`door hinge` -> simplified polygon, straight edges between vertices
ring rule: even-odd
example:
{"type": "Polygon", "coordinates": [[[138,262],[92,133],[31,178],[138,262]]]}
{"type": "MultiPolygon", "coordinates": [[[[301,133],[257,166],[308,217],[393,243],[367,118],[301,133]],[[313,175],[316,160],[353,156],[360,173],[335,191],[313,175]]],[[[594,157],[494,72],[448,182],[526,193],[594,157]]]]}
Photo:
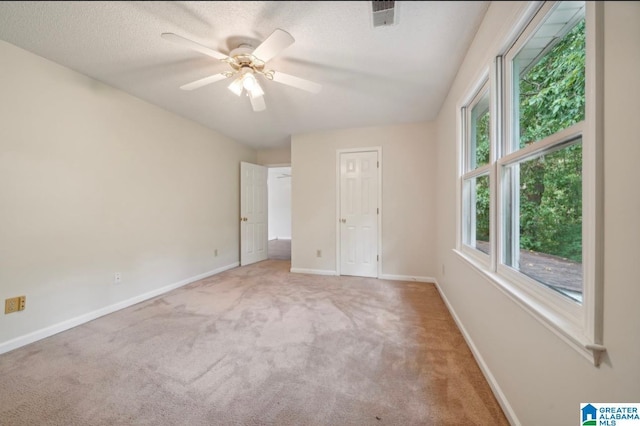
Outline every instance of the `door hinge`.
{"type": "Polygon", "coordinates": [[[379,208],[377,208],[377,213],[379,216],[379,208]]]}
{"type": "Polygon", "coordinates": [[[377,255],[377,260],[379,263],[379,255],[377,255]]]}
{"type": "Polygon", "coordinates": [[[377,161],[377,168],[379,168],[379,161],[377,161]]]}

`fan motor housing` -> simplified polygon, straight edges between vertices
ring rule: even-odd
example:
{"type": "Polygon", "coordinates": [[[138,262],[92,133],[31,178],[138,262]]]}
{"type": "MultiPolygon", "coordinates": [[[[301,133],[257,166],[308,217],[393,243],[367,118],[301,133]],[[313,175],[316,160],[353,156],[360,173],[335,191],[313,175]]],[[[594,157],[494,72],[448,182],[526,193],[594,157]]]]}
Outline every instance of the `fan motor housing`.
{"type": "Polygon", "coordinates": [[[257,58],[253,56],[252,52],[255,51],[253,47],[247,44],[243,44],[238,47],[234,49],[229,53],[229,57],[233,59],[229,63],[234,70],[238,71],[245,67],[251,68],[255,71],[262,72],[265,64],[257,58]]]}
{"type": "Polygon", "coordinates": [[[251,45],[247,44],[241,44],[236,48],[232,50],[229,54],[230,57],[243,56],[247,56],[251,55],[254,50],[254,49],[251,45]]]}

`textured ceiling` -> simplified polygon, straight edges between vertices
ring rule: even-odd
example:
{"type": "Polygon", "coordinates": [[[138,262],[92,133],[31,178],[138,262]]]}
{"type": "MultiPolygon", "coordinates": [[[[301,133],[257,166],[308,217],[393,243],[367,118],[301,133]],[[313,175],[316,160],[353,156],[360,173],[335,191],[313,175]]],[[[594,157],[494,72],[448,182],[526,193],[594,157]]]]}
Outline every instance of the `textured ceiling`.
{"type": "Polygon", "coordinates": [[[291,134],[333,129],[424,121],[435,118],[489,3],[472,1],[462,2],[414,1],[396,2],[397,23],[393,26],[373,28],[370,1],[343,1],[337,2],[305,1],[175,2],[129,1],[89,2],[0,2],[0,39],[32,52],[216,130],[234,139],[257,148],[282,147],[289,145],[291,134]],[[172,32],[226,54],[243,41],[258,44],[272,33],[275,28],[285,29],[295,38],[295,43],[267,63],[269,68],[323,84],[323,90],[316,95],[274,82],[263,82],[267,111],[253,113],[249,100],[230,93],[225,80],[191,91],[179,90],[181,85],[228,69],[226,64],[162,39],[161,33],[172,32]]]}

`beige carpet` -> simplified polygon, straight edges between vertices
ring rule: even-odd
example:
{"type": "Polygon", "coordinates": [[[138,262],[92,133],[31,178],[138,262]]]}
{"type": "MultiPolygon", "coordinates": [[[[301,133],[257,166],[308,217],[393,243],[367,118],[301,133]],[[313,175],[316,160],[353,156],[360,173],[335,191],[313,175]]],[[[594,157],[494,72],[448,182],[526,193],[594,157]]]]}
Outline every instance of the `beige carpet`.
{"type": "Polygon", "coordinates": [[[289,273],[290,262],[271,260],[246,267],[238,268],[198,282],[0,356],[0,425],[505,425],[507,421],[433,285],[348,277],[325,277],[289,273]]]}

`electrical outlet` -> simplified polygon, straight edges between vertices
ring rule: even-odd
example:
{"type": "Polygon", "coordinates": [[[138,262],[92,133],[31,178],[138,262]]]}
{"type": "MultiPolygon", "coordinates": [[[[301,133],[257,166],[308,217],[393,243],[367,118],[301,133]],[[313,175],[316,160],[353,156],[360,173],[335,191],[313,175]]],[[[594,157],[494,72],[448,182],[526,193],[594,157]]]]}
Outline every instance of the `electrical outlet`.
{"type": "Polygon", "coordinates": [[[322,257],[322,252],[319,248],[316,253],[316,255],[318,258],[322,257]]]}
{"type": "Polygon", "coordinates": [[[122,282],[122,278],[121,273],[117,272],[115,273],[114,274],[114,284],[120,284],[122,282]]]}
{"type": "Polygon", "coordinates": [[[218,249],[214,249],[214,257],[217,257],[218,255],[218,249]]]}
{"type": "Polygon", "coordinates": [[[9,298],[5,300],[5,314],[7,314],[19,311],[24,310],[26,306],[26,296],[20,296],[18,297],[9,298]]]}

